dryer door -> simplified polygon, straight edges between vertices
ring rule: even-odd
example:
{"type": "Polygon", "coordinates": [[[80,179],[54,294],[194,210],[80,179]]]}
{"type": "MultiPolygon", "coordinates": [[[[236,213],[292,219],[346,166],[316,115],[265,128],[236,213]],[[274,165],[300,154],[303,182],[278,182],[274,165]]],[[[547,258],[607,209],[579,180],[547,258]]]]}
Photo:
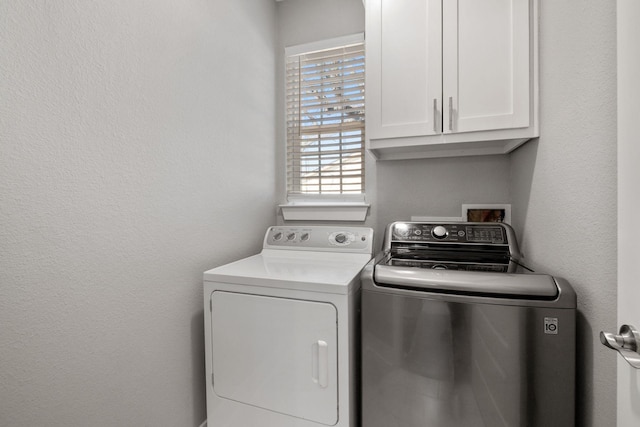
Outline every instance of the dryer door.
{"type": "Polygon", "coordinates": [[[337,363],[337,310],[332,304],[326,303],[221,291],[213,291],[212,296],[212,360],[215,392],[220,397],[272,411],[328,425],[335,425],[338,420],[337,363]]]}

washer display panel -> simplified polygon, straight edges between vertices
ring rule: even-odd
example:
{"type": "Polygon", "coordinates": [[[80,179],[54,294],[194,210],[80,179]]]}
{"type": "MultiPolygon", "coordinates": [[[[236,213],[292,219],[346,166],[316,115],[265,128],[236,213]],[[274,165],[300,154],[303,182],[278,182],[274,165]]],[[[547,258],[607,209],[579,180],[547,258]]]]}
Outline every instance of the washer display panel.
{"type": "Polygon", "coordinates": [[[272,411],[328,425],[335,425],[338,421],[337,348],[337,312],[335,306],[329,303],[220,291],[211,293],[212,313],[211,324],[214,392],[220,397],[272,411]]]}

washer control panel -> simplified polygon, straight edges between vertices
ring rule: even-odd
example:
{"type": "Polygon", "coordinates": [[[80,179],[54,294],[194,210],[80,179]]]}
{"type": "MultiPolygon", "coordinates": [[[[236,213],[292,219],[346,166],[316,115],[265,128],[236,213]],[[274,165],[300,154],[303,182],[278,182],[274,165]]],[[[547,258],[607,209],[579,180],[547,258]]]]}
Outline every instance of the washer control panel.
{"type": "Polygon", "coordinates": [[[318,226],[273,226],[268,229],[265,238],[263,247],[273,249],[277,248],[292,250],[290,249],[329,251],[341,251],[370,253],[373,246],[373,229],[364,227],[340,227],[318,226]]]}
{"type": "Polygon", "coordinates": [[[423,242],[464,243],[499,244],[504,245],[509,243],[508,230],[503,224],[481,223],[427,223],[397,222],[391,224],[388,232],[392,241],[423,242]]]}

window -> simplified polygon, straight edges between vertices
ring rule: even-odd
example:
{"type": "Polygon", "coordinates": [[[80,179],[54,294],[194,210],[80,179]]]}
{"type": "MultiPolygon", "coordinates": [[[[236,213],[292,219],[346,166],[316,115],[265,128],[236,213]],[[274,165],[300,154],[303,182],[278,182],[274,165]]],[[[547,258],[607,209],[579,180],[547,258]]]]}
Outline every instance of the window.
{"type": "Polygon", "coordinates": [[[364,195],[364,160],[365,114],[364,95],[365,54],[363,36],[359,34],[316,44],[288,48],[286,52],[286,109],[287,131],[287,198],[306,196],[310,197],[364,195]]]}

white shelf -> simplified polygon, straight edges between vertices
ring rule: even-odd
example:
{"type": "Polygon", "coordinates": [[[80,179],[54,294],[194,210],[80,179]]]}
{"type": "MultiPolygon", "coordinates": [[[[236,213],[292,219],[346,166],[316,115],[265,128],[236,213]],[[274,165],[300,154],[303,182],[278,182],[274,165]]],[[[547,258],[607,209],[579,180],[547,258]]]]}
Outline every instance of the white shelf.
{"type": "Polygon", "coordinates": [[[361,222],[365,220],[370,205],[363,203],[302,203],[298,204],[279,204],[284,220],[289,221],[359,221],[361,222]]]}

